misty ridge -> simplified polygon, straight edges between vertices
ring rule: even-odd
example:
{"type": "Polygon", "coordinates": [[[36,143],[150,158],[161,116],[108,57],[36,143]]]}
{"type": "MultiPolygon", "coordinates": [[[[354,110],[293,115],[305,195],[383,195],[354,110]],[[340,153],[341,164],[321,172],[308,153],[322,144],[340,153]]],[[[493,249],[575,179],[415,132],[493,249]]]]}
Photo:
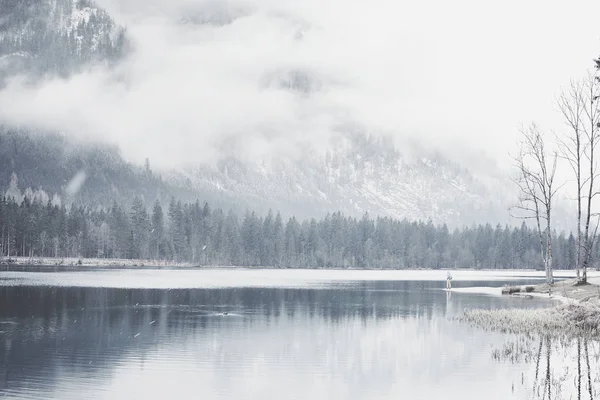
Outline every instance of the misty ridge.
{"type": "MultiPolygon", "coordinates": [[[[467,237],[478,230],[496,231],[493,248],[499,249],[515,229],[526,229],[506,211],[518,199],[508,155],[516,129],[504,120],[487,124],[499,99],[489,98],[489,107],[470,112],[464,128],[457,129],[457,116],[481,102],[459,82],[467,76],[488,81],[489,89],[504,93],[519,86],[514,82],[503,89],[476,70],[493,56],[489,50],[465,57],[466,72],[451,64],[446,71],[454,74],[446,89],[462,97],[462,105],[438,95],[435,78],[428,86],[415,87],[414,74],[437,74],[431,56],[408,52],[415,44],[399,41],[399,52],[389,52],[390,35],[424,29],[414,25],[406,15],[390,14],[394,7],[389,1],[367,11],[357,2],[329,4],[258,1],[180,1],[168,2],[48,0],[9,1],[0,4],[0,182],[4,207],[14,216],[3,222],[3,254],[19,256],[104,257],[151,257],[201,262],[198,253],[207,243],[192,243],[192,217],[181,210],[191,227],[184,235],[172,231],[178,220],[165,211],[165,250],[151,252],[149,223],[137,228],[143,244],[131,244],[137,213],[144,207],[149,217],[157,204],[165,210],[175,204],[192,209],[198,200],[220,210],[222,221],[231,214],[230,231],[240,232],[251,215],[264,230],[265,218],[279,212],[283,221],[297,220],[298,251],[287,259],[303,266],[373,267],[392,260],[405,267],[417,264],[407,259],[410,246],[430,250],[437,240],[416,239],[400,253],[372,238],[380,224],[413,224],[456,239],[456,253],[440,262],[444,250],[436,249],[427,266],[438,268],[457,263],[477,267],[497,265],[498,249],[482,257],[467,237]],[[340,245],[335,259],[330,238],[323,237],[306,249],[313,224],[324,224],[334,214],[356,227],[366,216],[374,228],[352,244],[357,254],[347,255],[348,244],[340,245]],[[73,232],[47,227],[42,210],[59,210],[64,220],[80,215],[73,232]],[[19,217],[37,221],[27,228],[15,225],[19,217]],[[372,261],[366,254],[368,246],[380,246],[372,261]],[[371,28],[377,19],[385,23],[386,28],[371,28]]],[[[566,196],[555,203],[555,235],[572,230],[572,200],[566,196]]],[[[247,260],[228,254],[234,250],[213,250],[212,263],[266,265],[279,257],[248,256],[247,260]]],[[[539,266],[540,259],[524,250],[515,261],[499,266],[539,266]]],[[[523,99],[514,99],[502,108],[510,117],[520,116],[523,99]]],[[[234,245],[251,253],[265,251],[261,244],[241,245],[244,239],[232,233],[234,245]]],[[[560,248],[570,249],[569,234],[562,233],[560,248]]],[[[464,38],[465,32],[458,30],[447,40],[464,38]]],[[[557,265],[568,264],[566,255],[557,257],[557,265]]],[[[410,240],[397,232],[399,242],[410,240]]]]}

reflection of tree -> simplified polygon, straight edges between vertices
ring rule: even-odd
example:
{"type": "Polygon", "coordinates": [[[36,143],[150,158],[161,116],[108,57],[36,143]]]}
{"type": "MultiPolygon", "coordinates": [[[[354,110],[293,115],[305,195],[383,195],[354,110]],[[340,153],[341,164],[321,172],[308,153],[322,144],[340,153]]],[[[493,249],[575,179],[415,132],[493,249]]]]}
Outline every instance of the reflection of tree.
{"type": "Polygon", "coordinates": [[[591,373],[589,353],[588,346],[588,341],[586,338],[584,341],[584,355],[582,355],[582,338],[577,338],[577,399],[581,400],[582,393],[581,386],[583,376],[582,371],[582,365],[581,361],[583,356],[585,357],[585,361],[587,372],[587,383],[589,398],[593,400],[593,389],[591,373]]]}
{"type": "Polygon", "coordinates": [[[552,378],[551,367],[552,339],[548,336],[544,337],[540,337],[538,350],[535,359],[535,375],[533,383],[533,389],[532,389],[534,398],[539,397],[541,388],[542,392],[541,399],[545,399],[547,393],[548,399],[551,399],[552,378]],[[546,355],[545,359],[546,363],[546,367],[543,380],[538,386],[538,381],[540,377],[540,366],[545,342],[545,347],[546,355]]]}
{"type": "MultiPolygon", "coordinates": [[[[534,367],[534,374],[531,392],[534,399],[549,400],[571,398],[579,400],[586,399],[594,400],[594,382],[592,376],[592,370],[597,370],[600,363],[598,356],[590,360],[589,351],[589,346],[591,339],[586,337],[578,337],[574,341],[564,338],[558,338],[547,335],[536,338],[529,336],[519,335],[505,342],[502,348],[493,351],[493,358],[498,361],[508,361],[514,364],[523,362],[527,364],[532,363],[534,367]],[[534,354],[533,348],[538,349],[534,354]],[[573,391],[570,395],[564,394],[573,391]],[[595,361],[595,366],[591,364],[595,361]],[[560,359],[562,355],[564,359],[560,359]]],[[[524,384],[524,375],[521,382],[524,384]]]]}
{"type": "Polygon", "coordinates": [[[550,367],[551,361],[551,341],[550,337],[546,337],[546,355],[547,353],[546,362],[547,363],[546,370],[546,378],[544,386],[544,393],[541,400],[545,399],[546,387],[548,391],[548,399],[551,399],[551,371],[550,367]]]}
{"type": "MultiPolygon", "coordinates": [[[[581,338],[578,337],[577,340],[577,400],[581,400],[581,338]]],[[[589,365],[588,363],[588,367],[589,369],[589,365]]]]}
{"type": "Polygon", "coordinates": [[[539,349],[537,353],[535,371],[535,376],[534,380],[533,389],[534,395],[538,379],[539,373],[539,369],[542,351],[543,343],[543,339],[544,338],[540,337],[539,349]]]}
{"type": "Polygon", "coordinates": [[[588,340],[585,340],[585,351],[586,363],[588,375],[587,374],[588,380],[588,387],[590,398],[592,400],[593,400],[593,389],[592,385],[591,372],[589,356],[588,347],[588,340]]]}

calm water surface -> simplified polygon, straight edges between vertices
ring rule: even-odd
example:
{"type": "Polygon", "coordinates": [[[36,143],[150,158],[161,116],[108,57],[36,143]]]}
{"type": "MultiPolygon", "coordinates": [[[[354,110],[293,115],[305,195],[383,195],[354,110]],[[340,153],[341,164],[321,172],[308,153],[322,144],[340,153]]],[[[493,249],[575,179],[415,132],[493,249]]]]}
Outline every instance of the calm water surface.
{"type": "MultiPolygon", "coordinates": [[[[551,303],[545,299],[526,299],[443,291],[445,274],[419,273],[348,274],[341,271],[220,271],[110,270],[76,271],[0,271],[0,396],[11,398],[103,399],[172,398],[233,399],[526,399],[535,395],[535,356],[515,361],[497,356],[510,339],[507,335],[485,332],[452,320],[466,308],[547,307],[551,303]]],[[[480,275],[460,278],[460,273],[454,287],[501,286],[509,281],[504,276],[480,275]]],[[[522,276],[512,283],[538,282],[522,276]]],[[[562,358],[571,358],[568,347],[563,346],[562,358]]]]}

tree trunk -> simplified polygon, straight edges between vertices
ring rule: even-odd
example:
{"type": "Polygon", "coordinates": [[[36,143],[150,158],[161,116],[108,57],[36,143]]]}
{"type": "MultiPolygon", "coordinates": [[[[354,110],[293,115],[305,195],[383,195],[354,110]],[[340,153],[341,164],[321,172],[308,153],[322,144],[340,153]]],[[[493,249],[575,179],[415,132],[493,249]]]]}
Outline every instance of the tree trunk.
{"type": "Polygon", "coordinates": [[[577,145],[577,152],[578,156],[577,161],[577,177],[576,175],[577,183],[577,239],[576,268],[576,272],[577,280],[580,280],[581,276],[581,248],[582,244],[581,227],[581,212],[582,214],[581,205],[581,161],[579,156],[580,150],[580,142],[578,136],[577,145]]]}
{"type": "Polygon", "coordinates": [[[576,164],[577,195],[577,237],[576,272],[577,280],[581,279],[580,278],[581,272],[581,238],[581,212],[582,214],[581,205],[581,193],[582,189],[581,184],[581,151],[580,134],[581,133],[577,132],[576,141],[576,155],[577,153],[576,164]]]}
{"type": "Polygon", "coordinates": [[[592,242],[590,239],[590,226],[592,202],[593,197],[594,181],[594,143],[591,139],[590,148],[591,146],[590,155],[590,168],[589,187],[587,199],[587,212],[585,222],[584,241],[585,245],[584,250],[584,256],[582,268],[582,274],[581,281],[585,283],[587,280],[587,269],[589,264],[589,260],[591,255],[591,248],[592,242]]]}

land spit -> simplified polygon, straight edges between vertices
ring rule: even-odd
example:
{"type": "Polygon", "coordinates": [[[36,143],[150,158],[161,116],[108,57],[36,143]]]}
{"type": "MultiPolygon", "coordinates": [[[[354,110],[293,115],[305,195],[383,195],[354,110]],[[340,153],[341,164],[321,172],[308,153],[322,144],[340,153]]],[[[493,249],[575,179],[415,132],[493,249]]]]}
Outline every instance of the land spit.
{"type": "Polygon", "coordinates": [[[600,277],[588,278],[588,284],[580,284],[574,279],[566,280],[550,285],[546,284],[506,287],[501,292],[508,295],[546,297],[559,300],[563,303],[554,307],[537,309],[468,310],[459,319],[485,329],[510,333],[537,334],[559,337],[597,337],[600,332],[600,277]]]}

